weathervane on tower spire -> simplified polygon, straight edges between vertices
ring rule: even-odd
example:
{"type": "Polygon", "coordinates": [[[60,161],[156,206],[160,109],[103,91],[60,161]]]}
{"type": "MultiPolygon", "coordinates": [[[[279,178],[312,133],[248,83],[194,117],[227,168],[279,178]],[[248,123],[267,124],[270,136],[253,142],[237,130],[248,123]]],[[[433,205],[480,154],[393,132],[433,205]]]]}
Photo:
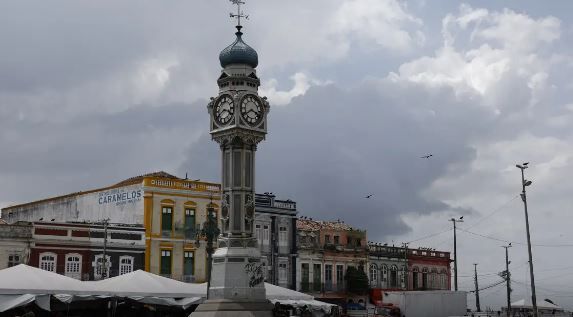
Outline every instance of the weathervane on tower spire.
{"type": "Polygon", "coordinates": [[[244,18],[248,20],[249,16],[244,14],[244,13],[241,9],[241,5],[246,3],[242,0],[229,0],[235,5],[237,5],[237,14],[231,13],[230,12],[230,17],[232,18],[236,18],[237,20],[237,28],[240,32],[241,27],[242,29],[241,22],[241,18],[244,18]]]}

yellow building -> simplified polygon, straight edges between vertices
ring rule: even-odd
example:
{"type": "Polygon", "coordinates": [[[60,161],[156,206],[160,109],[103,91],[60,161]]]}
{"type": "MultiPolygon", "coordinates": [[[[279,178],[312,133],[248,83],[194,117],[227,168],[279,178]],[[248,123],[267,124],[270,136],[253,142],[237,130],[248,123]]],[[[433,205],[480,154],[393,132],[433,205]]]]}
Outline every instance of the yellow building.
{"type": "MultiPolygon", "coordinates": [[[[107,187],[29,202],[2,209],[2,218],[9,223],[20,221],[80,222],[93,223],[100,223],[107,219],[110,224],[145,227],[145,270],[154,273],[189,282],[204,282],[206,278],[206,243],[200,235],[200,230],[207,219],[207,207],[214,207],[215,219],[220,219],[220,184],[182,179],[164,172],[158,172],[131,178],[107,187]]],[[[107,248],[114,249],[111,241],[107,248]]],[[[114,233],[109,233],[110,242],[112,237],[114,233]]],[[[113,266],[117,263],[109,263],[113,266]]]]}
{"type": "Polygon", "coordinates": [[[184,281],[204,282],[206,277],[206,241],[199,236],[200,229],[207,220],[207,213],[208,207],[214,207],[215,219],[220,219],[219,210],[220,188],[219,184],[155,177],[145,177],[143,181],[144,197],[144,211],[146,234],[146,271],[167,276],[184,281]]]}

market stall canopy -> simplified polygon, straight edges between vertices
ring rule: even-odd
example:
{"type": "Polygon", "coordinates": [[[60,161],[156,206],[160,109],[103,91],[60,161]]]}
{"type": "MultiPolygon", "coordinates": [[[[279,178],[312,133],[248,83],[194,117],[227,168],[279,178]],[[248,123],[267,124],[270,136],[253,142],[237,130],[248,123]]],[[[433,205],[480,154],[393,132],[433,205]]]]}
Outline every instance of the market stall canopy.
{"type": "Polygon", "coordinates": [[[86,289],[86,285],[80,281],[66,276],[25,265],[24,263],[16,266],[0,270],[0,295],[17,294],[73,294],[90,294],[91,292],[86,289]]]}
{"type": "Polygon", "coordinates": [[[206,293],[205,288],[200,284],[185,283],[140,270],[107,279],[93,282],[85,282],[93,295],[105,295],[121,297],[130,297],[135,296],[169,298],[176,298],[205,297],[206,293]]]}
{"type": "MultiPolygon", "coordinates": [[[[522,299],[512,303],[511,305],[512,309],[527,308],[532,308],[533,306],[530,298],[526,299],[522,299]]],[[[537,307],[540,309],[546,309],[563,310],[563,308],[547,301],[545,300],[541,301],[537,299],[537,307]]]]}

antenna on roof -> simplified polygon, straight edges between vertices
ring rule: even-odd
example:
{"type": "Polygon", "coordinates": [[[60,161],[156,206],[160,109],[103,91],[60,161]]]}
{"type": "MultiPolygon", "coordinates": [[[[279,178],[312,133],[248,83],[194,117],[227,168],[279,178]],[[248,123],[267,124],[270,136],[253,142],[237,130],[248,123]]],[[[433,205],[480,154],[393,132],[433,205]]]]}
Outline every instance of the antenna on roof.
{"type": "Polygon", "coordinates": [[[185,180],[189,179],[188,178],[188,173],[186,172],[185,176],[185,180]]]}

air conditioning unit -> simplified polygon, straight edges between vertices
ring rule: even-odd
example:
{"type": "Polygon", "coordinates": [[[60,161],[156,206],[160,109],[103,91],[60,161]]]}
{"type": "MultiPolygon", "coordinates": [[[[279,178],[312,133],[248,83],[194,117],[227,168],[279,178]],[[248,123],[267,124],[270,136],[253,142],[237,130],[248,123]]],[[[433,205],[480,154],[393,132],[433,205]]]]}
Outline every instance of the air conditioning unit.
{"type": "Polygon", "coordinates": [[[182,281],[186,283],[194,283],[195,281],[195,277],[192,275],[183,275],[182,277],[182,281]]]}

